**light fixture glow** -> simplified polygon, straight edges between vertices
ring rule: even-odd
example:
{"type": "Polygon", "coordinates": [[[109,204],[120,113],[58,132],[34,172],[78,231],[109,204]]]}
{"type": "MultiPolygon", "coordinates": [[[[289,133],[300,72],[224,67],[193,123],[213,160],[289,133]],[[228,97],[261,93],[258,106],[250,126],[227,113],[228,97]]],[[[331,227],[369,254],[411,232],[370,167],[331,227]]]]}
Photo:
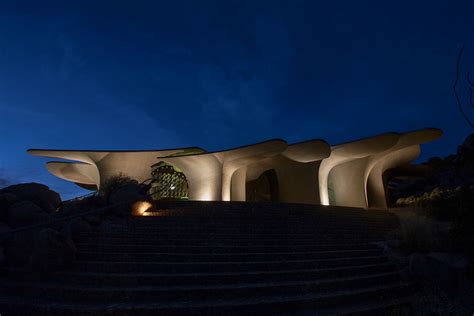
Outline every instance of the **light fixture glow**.
{"type": "Polygon", "coordinates": [[[139,202],[135,202],[132,206],[132,214],[135,216],[144,216],[145,212],[153,207],[154,206],[150,203],[146,201],[137,201],[139,202]]]}

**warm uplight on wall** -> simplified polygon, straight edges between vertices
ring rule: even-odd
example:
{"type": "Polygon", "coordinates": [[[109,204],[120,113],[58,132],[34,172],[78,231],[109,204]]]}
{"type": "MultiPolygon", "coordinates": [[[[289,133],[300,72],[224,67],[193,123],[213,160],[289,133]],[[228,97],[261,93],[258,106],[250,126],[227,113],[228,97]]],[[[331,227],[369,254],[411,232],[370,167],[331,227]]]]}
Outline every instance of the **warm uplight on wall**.
{"type": "Polygon", "coordinates": [[[215,195],[211,186],[206,183],[204,184],[200,184],[200,186],[191,186],[190,184],[190,194],[189,199],[192,200],[203,201],[207,201],[216,200],[215,195]],[[198,187],[197,191],[195,188],[198,187]]]}
{"type": "Polygon", "coordinates": [[[325,205],[328,206],[329,204],[329,200],[328,196],[326,192],[321,192],[320,197],[320,201],[321,205],[325,205]]]}
{"type": "Polygon", "coordinates": [[[154,206],[150,203],[146,201],[137,201],[139,202],[135,202],[132,206],[132,214],[135,216],[144,216],[145,212],[153,207],[154,206]]]}
{"type": "Polygon", "coordinates": [[[203,191],[205,192],[202,192],[197,200],[205,201],[209,201],[213,199],[212,198],[211,192],[207,191],[203,191]]]}

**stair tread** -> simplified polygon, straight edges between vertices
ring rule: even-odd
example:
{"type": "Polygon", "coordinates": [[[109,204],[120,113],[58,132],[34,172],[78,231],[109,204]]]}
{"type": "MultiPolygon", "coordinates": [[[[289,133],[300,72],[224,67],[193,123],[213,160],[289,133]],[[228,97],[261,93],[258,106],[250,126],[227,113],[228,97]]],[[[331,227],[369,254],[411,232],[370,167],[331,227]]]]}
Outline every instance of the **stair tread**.
{"type": "MultiPolygon", "coordinates": [[[[289,269],[279,270],[277,269],[269,271],[265,270],[243,271],[239,272],[198,272],[194,273],[186,272],[172,272],[168,273],[150,272],[112,272],[108,273],[88,271],[77,271],[75,270],[55,272],[55,274],[64,275],[68,275],[101,276],[114,276],[118,277],[123,276],[150,277],[177,277],[210,276],[246,275],[263,274],[299,273],[321,272],[324,271],[339,271],[349,269],[364,268],[369,269],[377,267],[389,266],[394,267],[394,265],[390,262],[382,262],[384,263],[357,265],[350,265],[339,267],[308,269],[295,269],[287,270],[289,269]]],[[[16,273],[24,273],[24,270],[20,268],[9,268],[8,271],[16,273]]]]}
{"type": "Polygon", "coordinates": [[[60,274],[69,274],[91,276],[102,276],[107,275],[120,277],[121,276],[151,277],[173,277],[213,276],[244,275],[267,274],[296,273],[304,273],[324,271],[340,271],[345,269],[358,268],[366,268],[368,269],[383,266],[394,266],[389,262],[384,263],[363,265],[354,265],[332,268],[307,269],[277,270],[266,271],[264,270],[245,271],[239,272],[208,272],[186,273],[173,272],[167,273],[158,273],[154,272],[142,273],[138,272],[118,273],[114,272],[110,273],[83,271],[79,271],[57,272],[60,274]]]}
{"type": "Polygon", "coordinates": [[[218,264],[229,265],[240,265],[282,263],[304,263],[328,261],[333,261],[346,260],[348,261],[356,259],[360,260],[365,259],[369,260],[372,259],[381,259],[387,257],[383,255],[378,256],[353,257],[343,258],[329,258],[315,259],[305,260],[301,259],[293,260],[285,260],[263,261],[225,261],[195,262],[190,262],[182,261],[172,262],[150,261],[146,262],[128,261],[117,261],[111,262],[107,261],[87,260],[77,260],[76,263],[84,263],[91,264],[95,263],[100,264],[125,264],[154,265],[208,265],[212,264],[214,265],[218,264]]]}
{"type": "MultiPolygon", "coordinates": [[[[251,245],[231,245],[213,244],[205,245],[207,244],[193,245],[183,245],[183,247],[193,247],[200,248],[204,247],[229,248],[229,247],[234,248],[262,247],[269,248],[278,248],[287,246],[296,247],[303,247],[323,245],[334,246],[367,246],[367,244],[374,244],[377,240],[370,240],[363,242],[358,241],[351,243],[344,242],[336,243],[320,243],[300,245],[260,245],[255,243],[251,245]]],[[[179,247],[175,245],[157,244],[151,244],[129,243],[123,243],[119,245],[122,246],[145,247],[153,246],[158,247],[179,247]]],[[[86,247],[90,246],[101,247],[105,247],[110,245],[103,243],[89,243],[79,242],[75,245],[86,247]]],[[[113,244],[111,245],[115,246],[118,244],[113,244]]]]}
{"type": "MultiPolygon", "coordinates": [[[[300,286],[315,285],[325,283],[330,283],[357,280],[361,280],[387,276],[394,276],[399,275],[398,271],[394,271],[390,272],[365,275],[353,277],[337,278],[316,280],[294,281],[264,282],[242,283],[236,283],[217,285],[203,285],[171,286],[146,286],[142,285],[125,287],[121,286],[105,286],[89,285],[65,285],[64,283],[56,282],[44,282],[40,284],[30,282],[9,280],[7,281],[2,280],[0,283],[3,287],[13,286],[20,287],[28,287],[46,289],[80,290],[86,290],[99,292],[120,291],[134,292],[149,291],[163,291],[180,290],[184,291],[189,290],[212,289],[219,290],[245,288],[251,289],[284,286],[300,286]]],[[[392,284],[399,283],[402,281],[391,282],[394,283],[392,284]]]]}
{"type": "Polygon", "coordinates": [[[135,217],[126,222],[118,220],[109,221],[104,232],[94,226],[92,230],[73,235],[78,257],[67,270],[54,272],[47,275],[36,275],[24,269],[7,268],[0,282],[0,309],[11,313],[36,314],[73,315],[112,313],[148,315],[152,313],[183,314],[223,311],[239,315],[238,311],[273,311],[278,313],[307,310],[296,315],[361,313],[406,303],[412,289],[411,285],[403,281],[396,265],[389,261],[375,242],[384,239],[384,234],[398,225],[397,217],[387,212],[349,208],[321,207],[287,204],[243,203],[200,203],[184,202],[176,204],[174,209],[159,209],[169,203],[158,204],[157,216],[135,217]]]}
{"type": "Polygon", "coordinates": [[[370,292],[375,292],[398,288],[408,287],[411,284],[404,282],[380,285],[348,290],[340,290],[323,293],[301,293],[295,294],[259,296],[255,297],[251,292],[249,296],[241,296],[230,299],[214,300],[205,299],[193,300],[185,299],[172,301],[168,300],[161,301],[157,300],[142,302],[127,303],[122,301],[118,302],[90,303],[67,303],[54,301],[49,299],[31,298],[26,299],[10,295],[6,295],[0,296],[0,303],[18,304],[25,305],[27,300],[34,304],[46,304],[50,307],[62,307],[86,310],[108,309],[116,309],[141,308],[151,310],[158,310],[161,308],[193,308],[215,306],[232,306],[261,304],[282,303],[296,301],[316,300],[338,296],[347,296],[370,292]]]}
{"type": "MultiPolygon", "coordinates": [[[[229,256],[248,255],[252,256],[257,255],[300,255],[321,254],[348,253],[361,253],[369,251],[379,252],[382,253],[382,250],[375,248],[371,248],[367,249],[355,249],[341,250],[319,251],[306,251],[284,252],[254,252],[250,253],[246,252],[230,253],[210,252],[196,253],[187,253],[165,252],[136,252],[132,253],[116,252],[107,252],[107,255],[151,255],[155,256],[164,255],[191,256],[229,256]]],[[[103,252],[95,251],[79,251],[78,254],[104,254],[103,252]]]]}

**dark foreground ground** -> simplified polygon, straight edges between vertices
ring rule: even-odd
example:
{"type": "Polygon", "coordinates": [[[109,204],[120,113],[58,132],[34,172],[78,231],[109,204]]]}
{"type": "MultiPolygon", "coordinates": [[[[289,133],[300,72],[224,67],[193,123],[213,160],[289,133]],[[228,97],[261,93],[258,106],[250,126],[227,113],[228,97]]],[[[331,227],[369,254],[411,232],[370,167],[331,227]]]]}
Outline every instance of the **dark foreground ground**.
{"type": "Polygon", "coordinates": [[[286,204],[222,202],[211,203],[185,202],[159,205],[158,211],[149,216],[115,219],[76,234],[72,237],[78,252],[72,265],[55,272],[32,272],[26,268],[9,267],[3,270],[1,280],[0,312],[4,315],[95,315],[208,314],[212,315],[233,314],[278,314],[321,315],[376,314],[402,315],[410,314],[413,294],[416,289],[414,285],[401,277],[398,266],[390,261],[383,251],[375,242],[385,240],[385,234],[398,226],[398,219],[388,211],[286,204]]]}

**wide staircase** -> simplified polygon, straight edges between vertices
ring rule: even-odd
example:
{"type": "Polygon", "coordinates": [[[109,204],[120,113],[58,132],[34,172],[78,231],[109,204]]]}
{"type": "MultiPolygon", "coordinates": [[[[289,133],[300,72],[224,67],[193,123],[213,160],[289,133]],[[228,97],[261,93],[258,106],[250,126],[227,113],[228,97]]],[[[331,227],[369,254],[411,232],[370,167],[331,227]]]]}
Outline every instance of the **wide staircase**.
{"type": "Polygon", "coordinates": [[[401,279],[398,268],[392,264],[374,242],[384,239],[385,233],[398,225],[396,218],[386,211],[348,208],[284,204],[246,203],[189,203],[162,205],[165,209],[112,226],[107,232],[95,231],[84,232],[74,240],[78,248],[77,260],[71,269],[47,275],[34,277],[18,269],[12,269],[1,279],[2,287],[0,310],[1,315],[146,315],[230,315],[254,314],[283,315],[343,315],[376,314],[403,315],[408,313],[412,287],[401,279]]]}

